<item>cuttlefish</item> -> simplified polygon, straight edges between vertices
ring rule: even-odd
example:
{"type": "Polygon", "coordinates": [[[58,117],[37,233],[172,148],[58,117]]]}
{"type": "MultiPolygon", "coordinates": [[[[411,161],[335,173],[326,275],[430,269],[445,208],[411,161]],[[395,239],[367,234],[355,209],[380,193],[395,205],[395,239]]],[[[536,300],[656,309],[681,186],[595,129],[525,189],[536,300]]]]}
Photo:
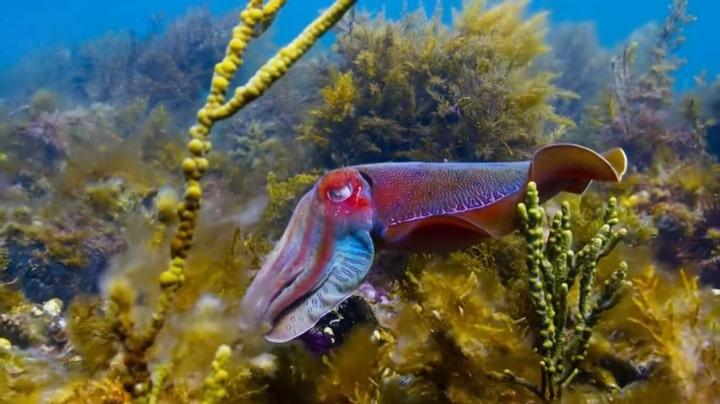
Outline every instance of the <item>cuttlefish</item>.
{"type": "Polygon", "coordinates": [[[309,330],[324,316],[357,291],[372,265],[376,250],[387,249],[414,252],[447,252],[467,247],[486,238],[506,236],[520,226],[516,207],[524,198],[528,182],[533,181],[537,184],[541,204],[562,191],[581,195],[593,180],[619,182],[626,171],[627,160],[622,148],[612,149],[601,155],[585,147],[573,144],[556,144],[540,148],[529,161],[469,163],[392,162],[350,166],[326,172],[299,201],[283,235],[254,278],[242,301],[241,329],[262,330],[267,340],[280,343],[292,340],[309,330]]]}

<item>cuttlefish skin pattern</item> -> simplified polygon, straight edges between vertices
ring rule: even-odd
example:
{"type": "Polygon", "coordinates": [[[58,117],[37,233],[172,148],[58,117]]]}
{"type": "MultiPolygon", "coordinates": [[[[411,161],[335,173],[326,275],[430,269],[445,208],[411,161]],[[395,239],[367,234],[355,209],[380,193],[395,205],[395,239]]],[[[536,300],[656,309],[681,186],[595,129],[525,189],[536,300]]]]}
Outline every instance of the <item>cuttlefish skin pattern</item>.
{"type": "Polygon", "coordinates": [[[528,161],[487,163],[434,163],[412,162],[367,164],[335,169],[324,174],[298,203],[283,235],[256,275],[242,301],[241,328],[248,330],[261,330],[269,341],[281,343],[292,340],[304,333],[358,289],[370,269],[377,249],[385,249],[415,252],[445,252],[464,248],[490,237],[501,237],[514,231],[518,225],[517,206],[525,194],[528,182],[537,183],[541,204],[561,192],[582,194],[592,181],[619,182],[626,171],[627,159],[622,149],[616,148],[601,155],[588,148],[573,144],[555,144],[540,149],[528,161]]]}

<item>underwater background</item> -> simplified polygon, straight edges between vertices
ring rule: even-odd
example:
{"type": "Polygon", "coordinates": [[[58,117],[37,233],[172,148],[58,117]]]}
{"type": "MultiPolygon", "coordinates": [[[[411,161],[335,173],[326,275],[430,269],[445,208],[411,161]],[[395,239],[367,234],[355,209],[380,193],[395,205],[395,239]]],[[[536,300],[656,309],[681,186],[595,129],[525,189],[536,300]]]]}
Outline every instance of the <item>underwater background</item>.
{"type": "MultiPolygon", "coordinates": [[[[19,2],[8,5],[0,17],[0,23],[5,29],[5,34],[0,35],[0,45],[4,51],[0,55],[0,67],[8,68],[28,54],[43,48],[58,46],[72,47],[92,38],[101,36],[109,31],[131,31],[143,38],[154,30],[162,30],[192,8],[205,7],[214,15],[223,15],[238,7],[237,0],[175,1],[133,1],[102,3],[87,1],[69,1],[61,3],[50,0],[40,0],[31,4],[19,2]],[[81,20],[82,24],[72,23],[81,20]],[[23,32],[22,36],[13,34],[23,32]]],[[[621,45],[635,31],[648,24],[662,20],[667,12],[669,1],[645,2],[630,2],[619,0],[591,1],[581,5],[571,0],[534,0],[529,2],[528,9],[534,11],[548,11],[551,26],[567,22],[592,22],[601,46],[610,48],[621,45]]],[[[678,82],[683,88],[692,85],[692,76],[706,68],[711,78],[720,71],[720,54],[707,48],[708,41],[718,36],[719,30],[712,17],[718,13],[718,5],[708,1],[699,1],[689,5],[691,14],[700,17],[698,21],[687,27],[686,36],[692,39],[679,50],[677,54],[687,59],[677,76],[678,82]]],[[[302,2],[288,2],[285,13],[278,17],[278,22],[288,29],[273,33],[273,43],[283,43],[292,39],[293,34],[304,27],[303,22],[313,18],[328,5],[321,1],[310,0],[302,2]]],[[[391,19],[399,18],[405,9],[413,10],[423,5],[428,12],[433,13],[437,3],[443,7],[443,19],[449,20],[452,8],[460,7],[462,0],[421,1],[411,0],[387,2],[373,0],[362,3],[363,8],[374,11],[384,10],[391,19]]]]}
{"type": "MultiPolygon", "coordinates": [[[[720,301],[720,53],[714,50],[720,4],[703,0],[611,1],[310,1],[254,0],[103,2],[40,0],[7,4],[0,15],[0,305],[0,403],[228,402],[233,403],[347,403],[614,402],[720,403],[720,337],[717,329],[720,301]],[[263,288],[262,271],[284,250],[314,260],[331,245],[340,256],[352,238],[327,239],[302,252],[293,249],[294,210],[303,211],[303,195],[323,185],[332,170],[352,165],[391,162],[536,162],[556,142],[587,146],[613,172],[582,190],[574,186],[546,201],[540,174],[514,191],[504,215],[490,214],[482,222],[514,231],[444,252],[393,250],[373,227],[374,249],[365,250],[368,274],[352,281],[352,293],[299,337],[286,342],[269,342],[258,327],[242,327],[250,306],[243,297],[263,288]]],[[[595,168],[575,145],[562,150],[582,177],[595,168]]],[[[447,194],[459,181],[429,186],[431,195],[447,194]]],[[[295,281],[270,272],[276,285],[295,281]]],[[[303,294],[284,309],[298,308],[308,296],[303,294]]],[[[413,182],[393,184],[398,195],[413,182]]],[[[484,193],[506,192],[486,185],[484,193]]]]}

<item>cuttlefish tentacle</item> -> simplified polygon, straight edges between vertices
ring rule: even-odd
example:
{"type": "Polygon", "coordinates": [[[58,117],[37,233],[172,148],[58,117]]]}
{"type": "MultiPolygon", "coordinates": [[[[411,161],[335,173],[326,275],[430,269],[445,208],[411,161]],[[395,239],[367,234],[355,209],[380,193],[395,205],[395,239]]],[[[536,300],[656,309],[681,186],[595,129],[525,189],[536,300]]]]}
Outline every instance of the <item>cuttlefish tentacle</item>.
{"type": "Polygon", "coordinates": [[[530,161],[498,163],[385,163],[353,166],[331,171],[324,175],[300,201],[283,236],[256,276],[243,301],[243,323],[246,328],[268,324],[267,339],[276,342],[288,341],[307,331],[321,318],[357,290],[367,274],[377,248],[424,252],[448,251],[466,247],[488,237],[499,237],[511,233],[518,226],[517,205],[523,198],[529,181],[536,181],[542,203],[563,191],[581,195],[593,180],[619,182],[626,171],[627,161],[622,149],[613,149],[602,155],[582,146],[571,144],[556,144],[539,149],[530,161]]]}

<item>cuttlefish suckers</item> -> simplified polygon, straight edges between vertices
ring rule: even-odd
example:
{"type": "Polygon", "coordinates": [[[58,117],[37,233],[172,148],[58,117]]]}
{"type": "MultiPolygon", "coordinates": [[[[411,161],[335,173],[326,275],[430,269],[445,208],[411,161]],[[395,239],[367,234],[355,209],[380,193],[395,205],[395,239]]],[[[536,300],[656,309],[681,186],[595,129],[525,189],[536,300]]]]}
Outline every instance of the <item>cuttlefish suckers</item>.
{"type": "Polygon", "coordinates": [[[619,182],[626,171],[627,159],[622,149],[616,148],[602,154],[576,144],[556,144],[542,148],[528,161],[488,163],[424,163],[420,162],[386,163],[351,166],[330,171],[320,178],[298,203],[283,235],[257,274],[243,299],[241,324],[244,329],[262,329],[267,339],[274,342],[285,342],[300,336],[357,290],[370,269],[376,250],[381,248],[416,252],[441,252],[464,248],[487,238],[507,235],[518,227],[517,205],[524,197],[528,181],[537,183],[541,203],[563,191],[582,194],[593,180],[619,182]]]}

